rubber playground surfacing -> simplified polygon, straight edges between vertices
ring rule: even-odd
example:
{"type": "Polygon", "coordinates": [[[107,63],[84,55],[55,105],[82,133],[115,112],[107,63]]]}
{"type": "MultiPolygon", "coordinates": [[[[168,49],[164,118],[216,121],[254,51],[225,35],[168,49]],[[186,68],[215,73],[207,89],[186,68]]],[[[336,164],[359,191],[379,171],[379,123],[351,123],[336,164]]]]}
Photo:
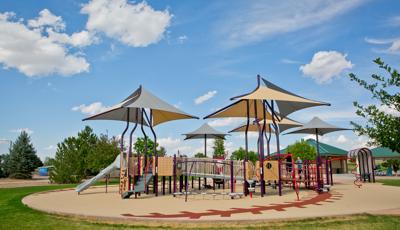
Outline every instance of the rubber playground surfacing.
{"type": "MultiPolygon", "coordinates": [[[[97,187],[91,188],[79,195],[72,189],[65,189],[33,194],[23,198],[23,203],[32,208],[46,212],[63,215],[96,219],[133,221],[138,220],[186,221],[188,220],[197,221],[220,220],[226,221],[255,220],[290,219],[296,219],[314,217],[335,216],[360,213],[383,214],[391,214],[400,215],[400,187],[384,186],[378,183],[374,184],[365,183],[361,188],[355,187],[351,178],[344,177],[335,180],[339,182],[327,193],[318,194],[309,190],[300,190],[300,201],[297,201],[295,193],[287,188],[283,196],[279,197],[270,187],[266,196],[262,198],[257,196],[231,200],[229,196],[218,195],[214,197],[210,193],[204,196],[200,194],[189,196],[186,203],[184,196],[175,197],[168,195],[155,197],[151,195],[143,195],[137,199],[122,200],[118,194],[116,186],[109,187],[109,192],[105,193],[105,187],[97,187]]],[[[216,191],[217,194],[223,191],[216,191]]]]}

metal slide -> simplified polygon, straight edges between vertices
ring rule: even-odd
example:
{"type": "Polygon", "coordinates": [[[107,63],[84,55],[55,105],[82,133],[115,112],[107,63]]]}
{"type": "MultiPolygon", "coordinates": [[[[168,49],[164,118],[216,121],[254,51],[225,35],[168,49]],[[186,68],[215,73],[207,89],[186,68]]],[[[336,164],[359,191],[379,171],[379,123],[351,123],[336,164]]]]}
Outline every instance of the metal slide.
{"type": "Polygon", "coordinates": [[[135,185],[133,190],[127,191],[122,194],[122,198],[125,199],[127,199],[132,195],[136,193],[146,192],[146,185],[148,185],[153,177],[153,174],[150,172],[145,175],[140,176],[138,180],[139,181],[136,181],[135,185]]]}
{"type": "Polygon", "coordinates": [[[90,179],[85,181],[76,187],[75,191],[79,193],[85,190],[91,186],[97,181],[100,179],[104,178],[105,176],[109,174],[113,171],[120,168],[120,155],[118,155],[114,162],[107,167],[105,168],[101,171],[94,177],[90,179]]]}

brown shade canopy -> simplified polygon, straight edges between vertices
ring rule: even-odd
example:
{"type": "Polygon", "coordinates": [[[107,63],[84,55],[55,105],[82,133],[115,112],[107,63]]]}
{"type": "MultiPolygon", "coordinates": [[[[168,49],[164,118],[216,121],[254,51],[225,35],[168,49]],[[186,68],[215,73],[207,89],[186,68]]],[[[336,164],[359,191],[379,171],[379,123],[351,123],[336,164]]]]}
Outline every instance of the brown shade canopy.
{"type": "Polygon", "coordinates": [[[140,123],[141,119],[141,114],[142,109],[148,109],[151,111],[152,119],[152,127],[162,123],[169,121],[181,119],[188,119],[193,118],[198,119],[198,117],[188,114],[167,103],[154,95],[141,86],[124,100],[116,105],[113,106],[105,111],[100,113],[84,119],[85,120],[122,120],[126,121],[127,117],[127,108],[130,108],[130,117],[129,121],[133,122],[140,123]],[[138,116],[135,114],[139,114],[138,116]]]}

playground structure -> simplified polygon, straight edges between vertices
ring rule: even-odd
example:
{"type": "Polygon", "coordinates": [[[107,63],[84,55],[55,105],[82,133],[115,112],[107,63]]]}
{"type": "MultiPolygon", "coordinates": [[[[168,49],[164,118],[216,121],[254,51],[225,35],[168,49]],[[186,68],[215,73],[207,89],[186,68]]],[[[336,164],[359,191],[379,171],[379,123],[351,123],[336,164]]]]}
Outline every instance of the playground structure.
{"type": "MultiPolygon", "coordinates": [[[[304,161],[300,164],[295,163],[291,153],[281,154],[279,145],[280,132],[290,128],[297,127],[302,124],[285,117],[298,110],[310,107],[330,104],[304,98],[289,92],[257,76],[258,84],[256,89],[250,93],[237,97],[232,98],[235,102],[203,118],[243,117],[247,119],[246,124],[238,128],[245,133],[245,149],[246,153],[243,160],[239,161],[226,159],[191,158],[177,156],[171,157],[159,157],[155,147],[153,153],[148,154],[147,147],[148,136],[145,131],[145,127],[149,128],[153,136],[154,143],[157,143],[157,137],[153,126],[172,120],[198,118],[179,110],[163,101],[141,87],[124,100],[105,111],[84,120],[117,120],[126,122],[126,126],[121,136],[121,153],[114,163],[102,171],[95,177],[79,185],[75,190],[79,193],[86,189],[98,179],[103,177],[113,170],[120,168],[119,193],[124,200],[134,195],[135,199],[143,193],[150,194],[150,189],[157,197],[160,191],[159,186],[161,182],[161,194],[166,194],[166,183],[168,179],[168,193],[175,195],[182,195],[195,194],[188,190],[194,189],[195,180],[198,181],[198,189],[201,193],[202,189],[215,189],[215,184],[229,187],[231,198],[256,194],[265,195],[267,186],[277,189],[280,197],[282,193],[282,188],[286,187],[295,191],[299,200],[299,188],[311,189],[320,192],[328,191],[333,184],[332,169],[332,163],[330,159],[321,159],[318,154],[315,160],[304,161]],[[248,160],[248,133],[252,131],[258,132],[257,152],[259,157],[255,163],[248,160]],[[144,137],[144,153],[132,153],[132,140],[134,132],[139,125],[144,137]],[[270,155],[271,134],[275,134],[277,150],[277,155],[270,155]],[[129,133],[129,147],[125,150],[123,141],[131,122],[135,125],[129,133]],[[264,156],[264,138],[267,144],[267,157],[264,156]],[[243,186],[241,192],[237,191],[236,186],[240,182],[243,186]],[[213,181],[211,186],[207,184],[208,179],[213,181]],[[256,193],[256,187],[261,190],[256,193]],[[203,185],[200,178],[204,178],[203,185]]],[[[205,155],[207,138],[225,138],[225,134],[219,132],[204,124],[196,131],[186,134],[186,139],[199,138],[205,138],[205,155]]],[[[314,119],[309,124],[313,125],[323,123],[322,127],[310,127],[316,135],[318,144],[318,134],[344,129],[332,126],[319,120],[315,124],[314,119]]],[[[310,129],[306,123],[298,131],[310,129]]]]}

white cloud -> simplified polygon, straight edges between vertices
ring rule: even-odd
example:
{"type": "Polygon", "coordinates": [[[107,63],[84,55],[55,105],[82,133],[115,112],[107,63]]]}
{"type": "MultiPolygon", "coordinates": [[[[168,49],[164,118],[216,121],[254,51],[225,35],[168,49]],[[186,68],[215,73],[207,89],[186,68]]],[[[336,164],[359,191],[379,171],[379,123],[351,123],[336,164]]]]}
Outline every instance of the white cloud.
{"type": "Polygon", "coordinates": [[[107,36],[118,40],[130,46],[137,47],[145,47],[151,44],[156,43],[162,39],[167,27],[169,27],[172,16],[168,11],[169,10],[159,11],[155,10],[145,2],[137,3],[130,3],[126,0],[92,0],[83,6],[80,13],[88,14],[88,19],[86,27],[89,31],[98,32],[102,32],[107,36]]]}
{"type": "Polygon", "coordinates": [[[393,26],[400,26],[400,16],[394,16],[388,19],[388,25],[393,26]]]}
{"type": "Polygon", "coordinates": [[[182,44],[188,40],[188,37],[185,35],[181,35],[183,36],[179,36],[178,39],[178,43],[181,44],[182,44]]]}
{"type": "Polygon", "coordinates": [[[342,72],[353,67],[353,65],[350,61],[346,60],[347,55],[336,51],[320,51],[315,53],[310,63],[301,66],[300,69],[304,75],[309,76],[315,80],[318,84],[329,83],[335,76],[339,76],[342,72]]]}
{"type": "Polygon", "coordinates": [[[348,141],[348,139],[343,135],[339,135],[336,140],[336,142],[340,143],[344,143],[348,141]]]}
{"type": "Polygon", "coordinates": [[[364,38],[365,42],[375,45],[389,45],[389,46],[383,49],[375,49],[373,50],[379,53],[383,53],[396,54],[400,53],[400,38],[390,38],[380,39],[368,38],[364,38]]]}
{"type": "Polygon", "coordinates": [[[244,119],[242,118],[223,118],[221,119],[217,119],[207,123],[210,124],[208,125],[215,127],[222,127],[227,126],[238,125],[242,123],[243,123],[244,119]]]}
{"type": "Polygon", "coordinates": [[[51,145],[48,146],[43,149],[48,150],[53,150],[57,149],[57,146],[51,145]]]}
{"type": "Polygon", "coordinates": [[[282,63],[287,64],[297,64],[301,63],[298,61],[285,58],[281,60],[282,63]]]}
{"type": "Polygon", "coordinates": [[[209,100],[214,97],[217,93],[217,91],[215,90],[211,91],[210,91],[205,94],[198,97],[194,100],[194,102],[196,105],[201,104],[209,100]]]}
{"type": "Polygon", "coordinates": [[[65,29],[65,24],[60,16],[57,16],[51,13],[48,9],[45,9],[39,12],[39,17],[38,17],[35,19],[28,20],[28,26],[32,28],[37,28],[41,29],[46,26],[49,26],[56,29],[56,31],[60,31],[65,29]]]}
{"type": "Polygon", "coordinates": [[[104,106],[101,102],[95,102],[93,103],[88,105],[82,104],[78,106],[73,107],[72,110],[73,111],[79,111],[84,114],[89,115],[93,115],[101,112],[107,109],[109,107],[104,106]]]}
{"type": "Polygon", "coordinates": [[[291,1],[277,1],[273,3],[267,4],[263,1],[250,1],[236,7],[234,11],[229,15],[225,17],[226,19],[223,24],[218,26],[218,30],[224,36],[228,35],[228,38],[224,39],[224,44],[234,47],[262,40],[269,37],[299,30],[324,23],[334,18],[347,12],[365,2],[361,0],[341,0],[319,1],[299,1],[293,0],[291,1]]]}
{"type": "Polygon", "coordinates": [[[396,117],[400,117],[400,111],[396,110],[392,105],[391,107],[384,105],[383,105],[379,107],[379,110],[383,111],[384,113],[389,114],[396,117]]]}
{"type": "MultiPolygon", "coordinates": [[[[74,35],[70,38],[67,34],[59,34],[57,31],[63,30],[65,26],[61,18],[54,15],[46,9],[40,12],[40,16],[36,19],[28,21],[28,25],[24,24],[22,19],[14,20],[15,14],[11,12],[0,13],[0,49],[0,61],[5,69],[14,68],[29,77],[36,76],[43,76],[53,74],[60,74],[65,76],[77,74],[83,72],[88,72],[89,68],[89,64],[83,56],[77,53],[71,53],[66,44],[53,38],[56,36],[61,36],[74,40],[74,42],[69,42],[68,45],[73,46],[82,44],[82,37],[85,31],[74,35]],[[48,29],[44,30],[45,26],[48,29]]],[[[87,39],[84,43],[88,44],[87,39]]]]}
{"type": "Polygon", "coordinates": [[[15,133],[20,133],[24,131],[25,132],[30,135],[31,134],[35,133],[34,132],[34,131],[28,128],[20,128],[16,129],[13,129],[9,131],[15,133]]]}

